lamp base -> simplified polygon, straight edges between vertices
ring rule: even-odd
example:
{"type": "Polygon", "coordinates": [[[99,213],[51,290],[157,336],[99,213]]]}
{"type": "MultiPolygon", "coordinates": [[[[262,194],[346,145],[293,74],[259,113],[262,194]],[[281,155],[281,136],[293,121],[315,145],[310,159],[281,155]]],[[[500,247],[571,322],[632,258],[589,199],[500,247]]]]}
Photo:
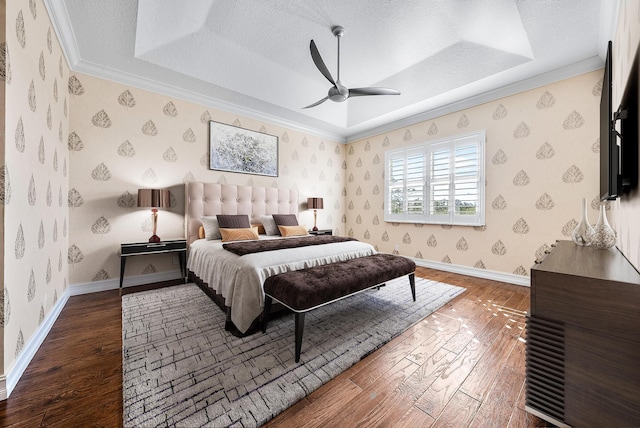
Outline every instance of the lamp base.
{"type": "Polygon", "coordinates": [[[318,231],[318,227],[316,226],[315,225],[312,229],[312,231],[318,231]]]}
{"type": "Polygon", "coordinates": [[[149,239],[149,243],[157,243],[161,242],[160,238],[156,235],[154,233],[149,239]]]}

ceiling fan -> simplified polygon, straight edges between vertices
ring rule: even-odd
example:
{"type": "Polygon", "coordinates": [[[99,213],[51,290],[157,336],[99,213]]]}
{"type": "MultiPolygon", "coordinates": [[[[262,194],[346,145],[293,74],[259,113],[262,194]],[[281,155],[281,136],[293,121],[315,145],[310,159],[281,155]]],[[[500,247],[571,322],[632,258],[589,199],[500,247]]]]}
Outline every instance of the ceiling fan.
{"type": "Polygon", "coordinates": [[[312,58],[316,66],[319,70],[329,81],[333,86],[329,89],[327,97],[303,108],[304,109],[314,107],[322,103],[328,99],[335,102],[342,102],[351,97],[377,95],[400,95],[400,92],[394,89],[379,87],[374,87],[354,88],[350,89],[343,85],[340,80],[340,40],[344,33],[344,28],[340,26],[335,26],[331,28],[333,34],[337,39],[338,48],[337,55],[337,78],[335,81],[327,68],[312,38],[310,44],[310,49],[312,58]]]}

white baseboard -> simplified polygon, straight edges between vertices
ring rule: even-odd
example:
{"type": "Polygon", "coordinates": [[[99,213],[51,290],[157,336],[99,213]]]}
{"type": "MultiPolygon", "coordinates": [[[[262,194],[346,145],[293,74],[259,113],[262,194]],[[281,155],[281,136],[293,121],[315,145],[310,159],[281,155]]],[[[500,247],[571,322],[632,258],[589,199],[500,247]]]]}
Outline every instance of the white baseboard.
{"type": "Polygon", "coordinates": [[[530,287],[530,277],[489,270],[470,267],[446,263],[431,261],[409,257],[419,266],[464,275],[497,281],[509,283],[522,286],[530,287]]]}
{"type": "Polygon", "coordinates": [[[2,375],[0,375],[0,401],[5,401],[8,397],[7,383],[6,376],[2,375]]]}
{"type": "MultiPolygon", "coordinates": [[[[160,282],[173,280],[182,278],[179,271],[175,270],[176,271],[170,271],[127,277],[123,282],[123,288],[160,282]]],[[[69,287],[71,291],[71,296],[79,295],[111,290],[117,290],[119,287],[119,278],[97,281],[85,283],[75,284],[69,287]]]]}
{"type": "MultiPolygon", "coordinates": [[[[73,285],[69,286],[58,300],[25,346],[6,376],[0,376],[0,401],[5,400],[8,398],[41,345],[44,341],[67,302],[69,297],[79,295],[110,290],[115,290],[119,288],[119,278],[73,285]]],[[[128,287],[172,280],[181,278],[180,271],[171,271],[142,275],[131,277],[127,277],[123,284],[123,287],[128,287]]]]}
{"type": "Polygon", "coordinates": [[[6,395],[3,399],[8,398],[17,384],[19,380],[51,329],[68,300],[70,296],[70,287],[67,287],[49,312],[33,335],[25,345],[22,351],[11,368],[6,374],[6,395]]]}

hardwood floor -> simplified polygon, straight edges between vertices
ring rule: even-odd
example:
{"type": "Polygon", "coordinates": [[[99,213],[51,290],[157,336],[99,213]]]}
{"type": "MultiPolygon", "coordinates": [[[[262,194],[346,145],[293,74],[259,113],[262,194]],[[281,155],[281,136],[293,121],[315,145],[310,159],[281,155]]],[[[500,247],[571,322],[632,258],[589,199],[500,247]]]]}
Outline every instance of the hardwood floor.
{"type": "MultiPolygon", "coordinates": [[[[268,427],[353,426],[443,427],[536,427],[545,426],[545,422],[524,412],[524,337],[525,313],[529,306],[529,288],[422,268],[418,268],[417,276],[466,287],[464,293],[269,422],[268,427]]],[[[121,307],[117,290],[70,298],[64,310],[8,400],[0,403],[0,424],[5,427],[122,427],[121,307]]]]}

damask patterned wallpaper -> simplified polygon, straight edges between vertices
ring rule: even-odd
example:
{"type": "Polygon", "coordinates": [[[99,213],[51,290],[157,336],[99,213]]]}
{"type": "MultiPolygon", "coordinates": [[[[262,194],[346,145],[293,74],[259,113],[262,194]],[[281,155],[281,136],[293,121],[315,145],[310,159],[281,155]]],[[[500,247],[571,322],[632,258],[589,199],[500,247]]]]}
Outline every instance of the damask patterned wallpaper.
{"type": "Polygon", "coordinates": [[[371,242],[381,251],[392,252],[397,247],[400,254],[427,260],[526,276],[534,262],[556,239],[571,239],[571,232],[580,219],[580,202],[582,197],[588,198],[591,208],[588,213],[592,224],[597,220],[599,172],[599,103],[602,86],[602,69],[566,80],[350,144],[347,153],[347,235],[371,242]],[[384,154],[386,150],[473,131],[486,129],[486,227],[472,227],[387,223],[383,222],[384,174],[384,154]]]}
{"type": "MultiPolygon", "coordinates": [[[[343,233],[345,158],[345,145],[271,124],[265,123],[162,95],[80,74],[71,74],[68,83],[71,116],[70,131],[67,142],[70,153],[70,187],[67,200],[70,211],[70,242],[68,254],[71,285],[119,278],[119,243],[146,241],[151,234],[150,210],[136,208],[138,188],[161,187],[171,189],[171,210],[159,210],[158,235],[162,238],[183,237],[184,182],[201,181],[268,187],[297,188],[300,196],[300,221],[310,227],[313,223],[312,212],[306,209],[306,197],[324,197],[324,209],[318,212],[318,227],[333,229],[335,233],[343,233]],[[277,136],[279,140],[279,177],[270,177],[208,170],[209,156],[208,128],[210,119],[277,136]]],[[[176,270],[168,255],[153,257],[135,257],[127,262],[126,276],[176,270]]]]}
{"type": "Polygon", "coordinates": [[[4,237],[4,302],[3,309],[5,373],[9,370],[27,342],[69,284],[67,257],[69,226],[67,203],[69,164],[67,146],[69,106],[66,87],[69,76],[69,70],[44,6],[40,0],[11,0],[6,3],[6,44],[3,48],[3,72],[6,94],[4,162],[1,169],[0,197],[5,205],[4,237]]]}

